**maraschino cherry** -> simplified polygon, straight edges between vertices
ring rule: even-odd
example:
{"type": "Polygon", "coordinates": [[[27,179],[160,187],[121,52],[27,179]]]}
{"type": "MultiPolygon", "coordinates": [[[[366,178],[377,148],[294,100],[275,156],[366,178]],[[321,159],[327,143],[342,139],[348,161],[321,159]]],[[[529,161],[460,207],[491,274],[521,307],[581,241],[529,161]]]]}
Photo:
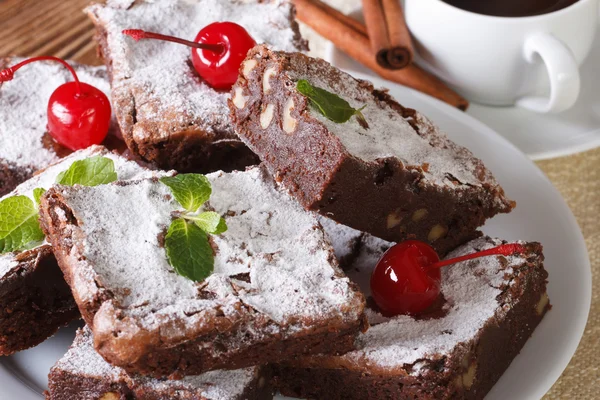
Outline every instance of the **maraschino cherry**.
{"type": "Polygon", "coordinates": [[[232,22],[215,22],[204,27],[198,34],[193,42],[179,38],[136,29],[123,30],[123,34],[130,36],[137,41],[144,39],[155,39],[173,42],[186,45],[192,48],[192,62],[197,72],[211,87],[221,90],[227,90],[231,88],[238,78],[240,65],[250,49],[256,45],[255,41],[242,26],[232,22]]]}
{"type": "Polygon", "coordinates": [[[108,132],[110,124],[111,108],[109,100],[103,92],[93,86],[79,81],[77,74],[71,66],[62,59],[50,56],[42,56],[25,60],[9,68],[0,71],[0,83],[12,80],[15,72],[24,66],[35,61],[48,60],[62,63],[73,75],[74,81],[63,84],[56,89],[50,97],[47,110],[48,120],[48,129],[51,136],[60,144],[74,151],[86,148],[92,145],[102,143],[108,132]]]}
{"type": "Polygon", "coordinates": [[[442,261],[432,247],[423,242],[415,240],[409,240],[397,244],[390,248],[382,257],[372,273],[370,284],[373,298],[384,315],[391,316],[402,314],[417,315],[424,311],[433,304],[440,294],[441,277],[440,268],[455,263],[481,257],[495,255],[502,255],[506,256],[527,251],[524,246],[517,244],[506,244],[468,255],[442,261]]]}

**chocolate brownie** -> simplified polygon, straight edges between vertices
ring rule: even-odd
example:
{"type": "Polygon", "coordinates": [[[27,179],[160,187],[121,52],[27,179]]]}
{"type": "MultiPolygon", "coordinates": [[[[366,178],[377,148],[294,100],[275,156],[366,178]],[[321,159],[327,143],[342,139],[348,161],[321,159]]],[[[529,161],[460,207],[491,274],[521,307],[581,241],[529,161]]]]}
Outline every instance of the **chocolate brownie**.
{"type": "Polygon", "coordinates": [[[258,163],[258,159],[236,136],[229,118],[227,106],[228,91],[216,91],[205,83],[191,65],[191,48],[175,44],[149,40],[137,42],[121,33],[123,29],[137,28],[164,33],[192,40],[204,26],[217,21],[231,21],[242,25],[258,43],[266,43],[277,49],[292,51],[308,49],[300,36],[293,6],[289,1],[276,0],[268,1],[204,0],[185,1],[158,0],[129,2],[123,6],[95,4],[86,10],[96,26],[100,52],[110,72],[113,97],[120,127],[131,151],[165,169],[173,168],[179,171],[205,172],[240,169],[258,163]]]}
{"type": "MultiPolygon", "coordinates": [[[[0,85],[0,196],[10,192],[20,183],[31,177],[34,172],[44,168],[71,152],[54,142],[47,130],[47,114],[48,100],[55,89],[66,82],[71,81],[72,77],[68,70],[61,65],[53,62],[37,62],[27,66],[15,73],[13,80],[0,85]]],[[[88,83],[108,94],[110,90],[105,67],[91,67],[69,62],[75,69],[81,81],[88,83]]],[[[24,59],[15,58],[0,58],[0,69],[13,66],[24,59]]]]}
{"type": "Polygon", "coordinates": [[[55,364],[49,375],[49,389],[46,393],[46,400],[208,400],[247,400],[272,399],[272,391],[269,383],[270,377],[267,367],[256,366],[232,371],[212,371],[201,375],[188,377],[178,381],[159,380],[140,376],[131,376],[121,369],[108,364],[94,349],[91,331],[86,327],[78,331],[73,344],[64,357],[55,364]]]}
{"type": "Polygon", "coordinates": [[[305,211],[283,192],[262,168],[256,167],[245,172],[207,174],[212,186],[212,197],[205,207],[224,216],[228,226],[226,233],[210,236],[215,255],[214,273],[198,284],[173,272],[161,243],[174,211],[182,209],[171,196],[168,187],[154,179],[92,187],[53,187],[42,199],[42,219],[59,263],[84,318],[94,332],[96,349],[107,361],[128,371],[156,377],[194,375],[216,369],[232,369],[284,360],[300,354],[342,353],[352,349],[355,337],[365,326],[364,297],[340,270],[332,248],[314,214],[305,211]]]}
{"type": "MultiPolygon", "coordinates": [[[[53,255],[51,247],[46,241],[29,250],[0,254],[0,355],[6,355],[35,346],[54,334],[57,330],[79,316],[78,311],[69,287],[66,283],[53,255]]],[[[47,168],[20,185],[12,192],[1,198],[0,201],[15,195],[23,195],[31,197],[35,188],[50,188],[54,183],[59,173],[69,168],[74,161],[97,155],[101,155],[113,159],[116,171],[120,179],[141,178],[154,175],[154,173],[110,152],[101,146],[93,146],[87,149],[76,152],[47,168]]]]}
{"type": "MultiPolygon", "coordinates": [[[[519,242],[526,246],[528,254],[507,257],[497,256],[476,259],[445,267],[442,273],[442,295],[438,304],[420,317],[400,316],[387,318],[379,313],[372,299],[367,300],[370,329],[358,337],[356,343],[357,349],[342,356],[314,356],[279,365],[275,369],[276,385],[284,395],[320,399],[483,399],[520,351],[550,306],[546,290],[547,273],[543,266],[542,248],[540,244],[519,242]]],[[[392,244],[368,235],[363,240],[360,251],[348,273],[349,277],[360,285],[366,297],[370,294],[369,284],[371,272],[381,255],[392,244]]],[[[501,240],[484,237],[474,240],[451,252],[449,258],[500,245],[501,240]]]]}
{"type": "Polygon", "coordinates": [[[299,53],[273,52],[261,45],[251,50],[241,68],[240,77],[232,89],[233,97],[229,102],[233,123],[242,140],[258,155],[272,173],[305,208],[313,210],[344,224],[396,243],[409,238],[430,242],[441,254],[477,236],[476,229],[487,219],[498,213],[510,211],[515,204],[506,198],[502,189],[490,172],[469,150],[454,143],[425,117],[416,111],[402,107],[384,91],[374,89],[369,82],[358,80],[319,59],[313,59],[299,53]],[[345,99],[354,108],[361,109],[367,125],[355,116],[345,123],[336,123],[323,116],[296,87],[300,79],[345,99]]]}

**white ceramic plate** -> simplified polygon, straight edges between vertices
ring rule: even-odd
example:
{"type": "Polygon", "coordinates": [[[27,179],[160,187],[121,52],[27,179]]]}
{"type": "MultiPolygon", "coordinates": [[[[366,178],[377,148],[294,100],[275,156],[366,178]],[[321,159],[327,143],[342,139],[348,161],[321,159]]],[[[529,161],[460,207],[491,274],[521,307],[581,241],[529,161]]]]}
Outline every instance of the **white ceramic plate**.
{"type": "MultiPolygon", "coordinates": [[[[540,114],[514,107],[493,107],[473,103],[469,108],[468,113],[491,127],[511,142],[533,160],[538,160],[568,155],[587,150],[600,146],[600,80],[597,73],[600,63],[600,31],[599,29],[592,51],[581,68],[582,87],[579,99],[572,109],[556,115],[540,114]]],[[[329,42],[325,55],[325,59],[340,68],[351,71],[374,74],[347,56],[329,42]]]]}
{"type": "MultiPolygon", "coordinates": [[[[398,85],[389,84],[377,79],[371,79],[377,86],[389,86],[392,95],[406,105],[420,110],[443,128],[453,140],[470,148],[492,170],[511,198],[517,201],[518,207],[513,213],[495,218],[484,227],[486,233],[508,239],[539,240],[545,247],[546,267],[550,274],[548,289],[553,308],[544,319],[522,351],[489,395],[487,399],[538,399],[548,390],[560,375],[573,355],[583,333],[589,310],[591,295],[591,271],[585,244],[575,219],[560,195],[543,174],[524,154],[495,132],[473,118],[430,97],[398,85]]],[[[0,400],[29,400],[40,399],[47,382],[47,375],[51,366],[66,350],[74,335],[74,325],[36,348],[0,360],[0,400]]]]}

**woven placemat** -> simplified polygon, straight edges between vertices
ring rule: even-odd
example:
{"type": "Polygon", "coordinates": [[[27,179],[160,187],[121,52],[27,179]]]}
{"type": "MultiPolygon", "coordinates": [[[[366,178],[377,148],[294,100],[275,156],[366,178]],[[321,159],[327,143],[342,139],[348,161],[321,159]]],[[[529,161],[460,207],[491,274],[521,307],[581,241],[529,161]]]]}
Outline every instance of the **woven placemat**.
{"type": "MultiPolygon", "coordinates": [[[[564,197],[576,216],[586,241],[592,264],[593,282],[593,297],[590,316],[584,336],[574,357],[561,377],[546,395],[544,399],[591,399],[600,398],[600,225],[598,221],[600,214],[600,148],[572,156],[538,162],[538,166],[545,172],[564,197]]],[[[97,66],[100,62],[96,55],[92,23],[81,11],[91,0],[0,0],[0,56],[13,55],[29,56],[36,55],[53,55],[97,66]]],[[[303,26],[304,35],[310,40],[312,56],[323,56],[325,41],[303,26]]],[[[361,0],[328,0],[329,3],[345,12],[358,8],[361,0]]]]}

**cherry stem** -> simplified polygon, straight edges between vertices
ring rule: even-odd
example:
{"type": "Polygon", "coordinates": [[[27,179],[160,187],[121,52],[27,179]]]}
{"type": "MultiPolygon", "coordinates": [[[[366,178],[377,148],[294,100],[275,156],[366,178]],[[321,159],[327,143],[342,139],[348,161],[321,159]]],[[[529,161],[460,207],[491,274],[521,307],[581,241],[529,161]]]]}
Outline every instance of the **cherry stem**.
{"type": "Polygon", "coordinates": [[[155,39],[167,41],[182,44],[191,47],[210,51],[214,52],[218,54],[223,52],[225,50],[225,46],[222,44],[213,44],[199,43],[175,37],[152,32],[148,32],[143,30],[137,29],[127,29],[122,31],[122,33],[132,38],[136,41],[143,39],[155,39]]]}
{"type": "Polygon", "coordinates": [[[476,258],[494,255],[500,255],[509,256],[515,254],[521,254],[526,252],[527,250],[524,245],[516,244],[504,244],[499,246],[482,251],[446,260],[443,260],[433,264],[429,265],[428,268],[439,268],[456,263],[476,258]]]}
{"type": "Polygon", "coordinates": [[[78,94],[81,95],[82,93],[81,85],[77,75],[74,69],[65,61],[59,58],[51,56],[40,56],[38,57],[34,57],[23,61],[13,66],[0,71],[0,83],[6,82],[12,80],[14,77],[14,73],[22,67],[33,62],[40,61],[55,61],[60,63],[68,69],[72,75],[76,83],[78,94]]]}

